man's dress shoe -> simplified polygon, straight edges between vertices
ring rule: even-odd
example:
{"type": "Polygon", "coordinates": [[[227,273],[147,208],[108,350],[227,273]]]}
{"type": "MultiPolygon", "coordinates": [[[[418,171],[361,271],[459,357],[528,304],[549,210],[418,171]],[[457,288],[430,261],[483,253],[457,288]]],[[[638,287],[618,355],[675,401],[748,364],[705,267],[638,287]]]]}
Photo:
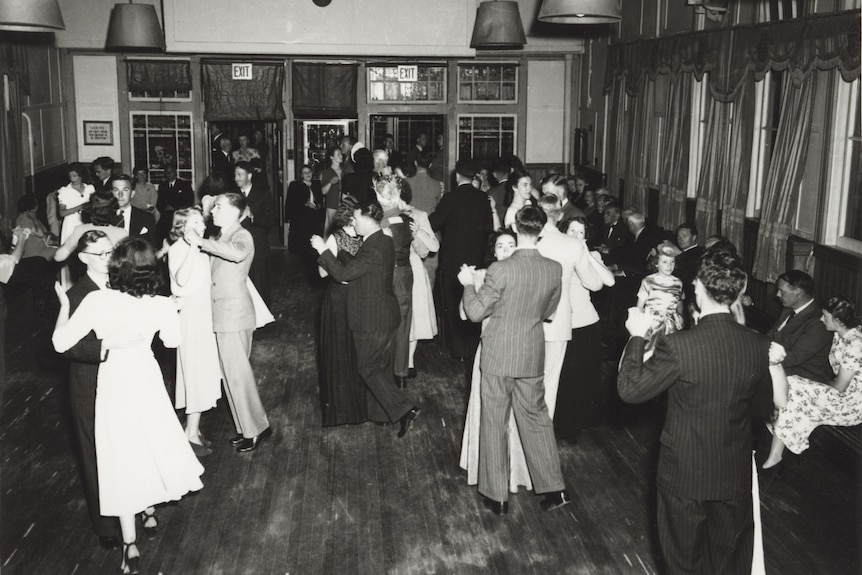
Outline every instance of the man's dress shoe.
{"type": "Polygon", "coordinates": [[[236,446],[243,442],[245,438],[244,438],[242,434],[238,434],[234,436],[230,439],[230,441],[231,445],[236,446]]]}
{"type": "Polygon", "coordinates": [[[546,495],[540,503],[541,507],[544,511],[550,511],[569,504],[571,500],[566,490],[563,490],[558,492],[554,492],[546,495]]]}
{"type": "Polygon", "coordinates": [[[504,515],[508,513],[509,506],[507,501],[500,502],[483,496],[483,505],[492,512],[496,515],[504,515]]]}
{"type": "Polygon", "coordinates": [[[414,421],[418,416],[420,412],[419,408],[413,407],[406,413],[401,417],[399,421],[400,427],[398,434],[397,433],[398,438],[403,438],[412,426],[414,421]]]}
{"type": "Polygon", "coordinates": [[[415,379],[417,376],[417,371],[415,367],[411,367],[409,368],[408,369],[408,373],[407,377],[410,379],[415,379]]]}
{"type": "Polygon", "coordinates": [[[272,432],[271,427],[268,427],[257,436],[253,438],[245,438],[242,442],[237,445],[236,450],[238,452],[249,452],[255,450],[262,441],[272,436],[272,432]]]}

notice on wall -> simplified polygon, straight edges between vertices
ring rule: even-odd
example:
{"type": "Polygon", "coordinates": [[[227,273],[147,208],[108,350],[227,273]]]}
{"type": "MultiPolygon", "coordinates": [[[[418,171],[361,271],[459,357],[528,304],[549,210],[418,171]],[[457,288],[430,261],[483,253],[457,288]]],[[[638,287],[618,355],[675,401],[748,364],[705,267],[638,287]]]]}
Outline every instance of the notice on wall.
{"type": "Polygon", "coordinates": [[[250,63],[231,63],[232,75],[232,80],[253,80],[253,65],[250,63]]]}

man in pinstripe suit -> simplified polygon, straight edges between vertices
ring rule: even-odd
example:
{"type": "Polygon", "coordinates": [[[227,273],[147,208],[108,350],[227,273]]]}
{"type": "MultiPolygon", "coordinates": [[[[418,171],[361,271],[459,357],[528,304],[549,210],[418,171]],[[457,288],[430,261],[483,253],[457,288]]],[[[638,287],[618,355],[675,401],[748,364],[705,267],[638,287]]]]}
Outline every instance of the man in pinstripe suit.
{"type": "Polygon", "coordinates": [[[562,268],[559,263],[541,256],[536,248],[539,235],[547,219],[542,209],[528,206],[516,213],[515,224],[519,245],[510,258],[490,265],[482,288],[476,291],[471,267],[463,266],[457,278],[464,286],[463,304],[468,318],[477,323],[490,316],[482,337],[480,446],[478,486],[488,508],[498,515],[508,513],[508,458],[506,432],[510,410],[514,411],[535,492],[548,494],[541,503],[546,511],[569,503],[562,475],[552,422],[544,398],[544,339],[543,322],[553,315],[560,300],[562,268]]]}
{"type": "Polygon", "coordinates": [[[658,530],[668,574],[748,574],[751,570],[753,550],[752,472],[752,417],[768,418],[772,409],[768,363],[769,339],[736,323],[728,309],[745,284],[746,276],[736,255],[708,252],[701,261],[695,282],[695,297],[702,314],[696,327],[660,339],[651,358],[643,363],[644,337],[651,321],[647,315],[633,307],[626,325],[632,336],[624,352],[618,378],[619,397],[630,403],[641,403],[668,390],[667,413],[662,435],[657,474],[658,502],[658,530]]]}

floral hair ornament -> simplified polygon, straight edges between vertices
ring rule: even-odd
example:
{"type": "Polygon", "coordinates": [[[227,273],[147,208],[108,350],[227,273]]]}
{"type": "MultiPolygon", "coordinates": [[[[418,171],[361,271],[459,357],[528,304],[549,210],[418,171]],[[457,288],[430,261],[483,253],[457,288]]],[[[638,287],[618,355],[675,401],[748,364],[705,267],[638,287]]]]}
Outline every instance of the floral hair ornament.
{"type": "Polygon", "coordinates": [[[681,254],[681,250],[677,246],[672,243],[668,241],[663,241],[655,248],[655,252],[656,256],[662,255],[674,258],[681,254]]]}
{"type": "Polygon", "coordinates": [[[375,176],[374,183],[374,187],[378,202],[386,209],[394,206],[399,203],[401,196],[401,180],[397,175],[391,173],[382,173],[375,176]]]}

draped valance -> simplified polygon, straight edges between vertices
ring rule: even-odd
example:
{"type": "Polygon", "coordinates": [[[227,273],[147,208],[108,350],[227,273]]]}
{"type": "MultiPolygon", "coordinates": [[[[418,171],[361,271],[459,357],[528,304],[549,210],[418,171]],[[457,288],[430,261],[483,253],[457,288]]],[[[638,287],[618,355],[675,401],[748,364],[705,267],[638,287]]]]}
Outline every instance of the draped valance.
{"type": "Polygon", "coordinates": [[[659,38],[610,45],[604,89],[608,93],[616,77],[626,76],[626,92],[633,97],[644,78],[654,79],[659,75],[677,75],[690,72],[699,81],[709,72],[709,87],[712,97],[723,102],[732,101],[749,73],[759,82],[769,70],[787,71],[795,86],[799,86],[805,76],[816,70],[838,69],[844,81],[850,82],[860,77],[860,26],[862,22],[859,11],[854,10],[803,19],[688,33],[659,38]]]}
{"type": "Polygon", "coordinates": [[[127,60],[128,72],[128,87],[130,91],[139,92],[166,92],[175,91],[179,92],[190,91],[192,87],[189,61],[165,60],[127,60]]]}

